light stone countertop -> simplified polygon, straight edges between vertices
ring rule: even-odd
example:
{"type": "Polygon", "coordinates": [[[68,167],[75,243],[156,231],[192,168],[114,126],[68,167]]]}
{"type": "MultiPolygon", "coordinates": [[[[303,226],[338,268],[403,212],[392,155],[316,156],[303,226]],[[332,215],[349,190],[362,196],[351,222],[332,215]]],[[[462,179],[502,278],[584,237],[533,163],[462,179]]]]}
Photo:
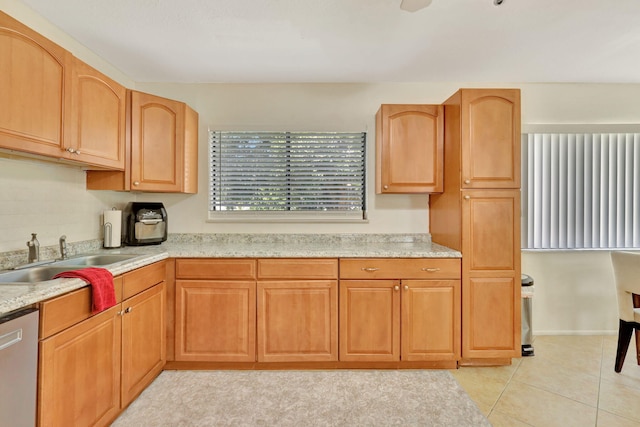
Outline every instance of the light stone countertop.
{"type": "MultiPolygon", "coordinates": [[[[186,235],[170,235],[168,241],[158,245],[143,246],[114,249],[94,249],[90,253],[127,254],[146,255],[129,262],[121,263],[108,270],[115,276],[167,258],[362,258],[461,258],[461,252],[431,242],[429,235],[226,235],[222,234],[216,235],[184,234],[186,235]]],[[[80,279],[58,279],[45,282],[25,284],[0,284],[0,315],[4,314],[88,285],[80,279]]]]}
{"type": "MultiPolygon", "coordinates": [[[[43,282],[31,283],[0,283],[0,316],[19,309],[69,292],[89,285],[81,279],[67,278],[62,278],[43,282]]],[[[163,253],[149,254],[148,256],[137,258],[130,262],[120,264],[108,269],[114,276],[166,259],[169,255],[165,252],[163,253]]],[[[69,270],[77,269],[83,267],[69,267],[69,270]]]]}

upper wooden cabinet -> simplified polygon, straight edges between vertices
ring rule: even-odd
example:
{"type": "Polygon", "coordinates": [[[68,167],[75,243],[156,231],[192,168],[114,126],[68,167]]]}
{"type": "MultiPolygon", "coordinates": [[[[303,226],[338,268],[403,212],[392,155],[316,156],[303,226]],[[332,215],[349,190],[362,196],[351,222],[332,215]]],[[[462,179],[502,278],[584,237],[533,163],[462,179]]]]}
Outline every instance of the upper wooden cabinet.
{"type": "Polygon", "coordinates": [[[443,183],[443,107],[439,105],[402,105],[382,104],[376,116],[376,193],[428,193],[441,192],[443,183]]]}
{"type": "Polygon", "coordinates": [[[3,90],[0,99],[0,147],[7,149],[79,163],[101,169],[125,169],[125,88],[73,56],[68,52],[7,15],[0,13],[0,86],[3,90]]]}
{"type": "Polygon", "coordinates": [[[126,88],[74,57],[73,62],[72,97],[72,121],[70,137],[66,139],[65,148],[69,156],[86,164],[115,169],[125,170],[125,154],[126,88]]]}
{"type": "Polygon", "coordinates": [[[2,148],[49,156],[60,157],[64,154],[64,141],[71,123],[68,117],[71,110],[71,79],[72,57],[70,53],[7,15],[0,11],[0,87],[2,95],[0,97],[0,147],[2,148]]]}
{"type": "Polygon", "coordinates": [[[198,115],[184,103],[144,93],[132,91],[131,100],[131,190],[158,192],[174,192],[197,193],[197,129],[198,115]]]}
{"type": "Polygon", "coordinates": [[[446,135],[447,140],[456,141],[455,145],[460,147],[458,153],[461,161],[460,176],[460,188],[520,188],[520,91],[516,89],[461,89],[445,102],[447,126],[446,135]]]}
{"type": "Polygon", "coordinates": [[[98,171],[87,172],[87,188],[97,190],[197,193],[197,156],[198,134],[198,114],[184,103],[136,91],[129,91],[129,117],[130,165],[124,172],[98,171]]]}

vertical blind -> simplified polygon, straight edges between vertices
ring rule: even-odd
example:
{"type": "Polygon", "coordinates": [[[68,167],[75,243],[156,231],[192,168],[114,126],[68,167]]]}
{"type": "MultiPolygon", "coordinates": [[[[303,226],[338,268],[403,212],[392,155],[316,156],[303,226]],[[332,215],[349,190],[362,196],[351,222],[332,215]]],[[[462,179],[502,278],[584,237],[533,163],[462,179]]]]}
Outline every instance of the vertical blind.
{"type": "Polygon", "coordinates": [[[522,135],[522,183],[523,242],[526,249],[595,249],[640,248],[640,133],[537,133],[522,135]]]}
{"type": "Polygon", "coordinates": [[[300,132],[221,132],[210,132],[210,212],[248,212],[268,214],[267,212],[331,214],[363,218],[365,214],[365,155],[366,133],[300,132]]]}

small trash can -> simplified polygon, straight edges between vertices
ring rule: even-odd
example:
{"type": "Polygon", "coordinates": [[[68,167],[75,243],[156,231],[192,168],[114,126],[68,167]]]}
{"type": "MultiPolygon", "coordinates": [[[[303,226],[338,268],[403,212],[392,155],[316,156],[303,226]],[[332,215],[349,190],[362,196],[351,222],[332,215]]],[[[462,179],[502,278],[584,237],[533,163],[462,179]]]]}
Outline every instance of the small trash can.
{"type": "Polygon", "coordinates": [[[534,282],[532,278],[526,274],[522,274],[521,279],[521,294],[522,300],[521,307],[522,329],[522,356],[534,356],[534,349],[532,345],[533,338],[532,331],[532,303],[534,287],[534,282]]]}

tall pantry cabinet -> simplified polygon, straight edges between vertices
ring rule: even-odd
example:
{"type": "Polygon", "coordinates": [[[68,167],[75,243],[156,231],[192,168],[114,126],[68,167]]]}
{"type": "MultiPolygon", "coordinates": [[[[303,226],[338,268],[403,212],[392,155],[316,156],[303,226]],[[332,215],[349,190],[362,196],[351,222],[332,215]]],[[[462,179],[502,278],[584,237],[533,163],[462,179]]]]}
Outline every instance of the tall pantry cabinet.
{"type": "Polygon", "coordinates": [[[462,255],[462,364],[510,363],[510,357],[519,357],[521,341],[520,284],[520,91],[516,89],[460,89],[444,103],[445,128],[444,145],[445,172],[443,193],[430,195],[430,232],[434,241],[460,251],[462,255]]]}

